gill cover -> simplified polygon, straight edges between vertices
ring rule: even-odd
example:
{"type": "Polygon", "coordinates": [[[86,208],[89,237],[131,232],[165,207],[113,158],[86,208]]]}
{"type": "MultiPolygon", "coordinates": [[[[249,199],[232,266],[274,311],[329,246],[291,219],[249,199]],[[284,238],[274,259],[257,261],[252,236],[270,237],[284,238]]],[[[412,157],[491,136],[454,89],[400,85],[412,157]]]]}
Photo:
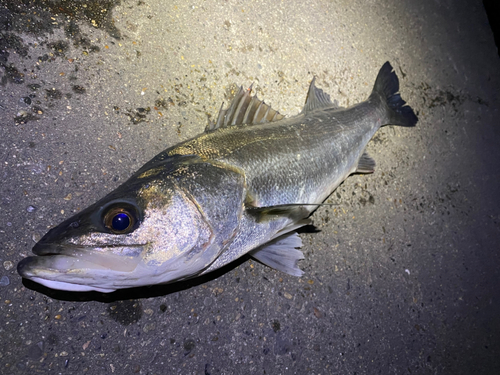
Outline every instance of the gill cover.
{"type": "Polygon", "coordinates": [[[108,292],[123,288],[171,282],[195,276],[208,267],[224,250],[234,237],[243,211],[245,192],[245,177],[238,169],[192,156],[166,156],[153,159],[123,184],[98,202],[49,231],[32,250],[38,256],[26,258],[18,264],[18,271],[22,276],[52,288],[76,291],[94,290],[108,292]]]}

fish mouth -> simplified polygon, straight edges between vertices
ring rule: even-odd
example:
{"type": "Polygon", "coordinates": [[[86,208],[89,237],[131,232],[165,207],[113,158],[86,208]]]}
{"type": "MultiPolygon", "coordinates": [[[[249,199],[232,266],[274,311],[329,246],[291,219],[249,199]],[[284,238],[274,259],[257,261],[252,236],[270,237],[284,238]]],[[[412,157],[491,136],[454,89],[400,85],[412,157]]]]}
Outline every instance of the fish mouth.
{"type": "Polygon", "coordinates": [[[113,245],[96,248],[76,245],[62,245],[47,243],[37,243],[32,250],[35,255],[23,259],[18,263],[17,270],[21,276],[53,289],[69,291],[96,291],[108,293],[123,287],[121,281],[130,280],[130,276],[134,273],[141,259],[139,255],[144,245],[129,246],[121,246],[113,245]],[[125,249],[130,255],[120,254],[120,249],[125,249]]]}

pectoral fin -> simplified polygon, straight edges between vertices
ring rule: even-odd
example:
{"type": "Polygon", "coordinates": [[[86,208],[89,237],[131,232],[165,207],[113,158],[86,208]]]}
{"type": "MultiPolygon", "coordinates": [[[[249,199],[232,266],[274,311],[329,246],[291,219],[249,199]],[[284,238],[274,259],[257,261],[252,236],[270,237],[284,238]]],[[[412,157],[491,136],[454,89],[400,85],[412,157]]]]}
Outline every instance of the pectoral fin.
{"type": "Polygon", "coordinates": [[[280,205],[265,207],[254,207],[248,204],[245,210],[256,218],[258,222],[262,222],[272,218],[275,216],[281,216],[291,218],[295,223],[309,216],[310,214],[318,205],[314,204],[288,204],[284,205],[280,205]]]}
{"type": "Polygon", "coordinates": [[[304,259],[303,252],[295,248],[302,247],[302,242],[297,232],[292,233],[288,233],[275,239],[272,241],[256,249],[250,253],[251,256],[260,262],[270,267],[293,276],[302,276],[303,272],[297,265],[298,260],[304,259]]]}

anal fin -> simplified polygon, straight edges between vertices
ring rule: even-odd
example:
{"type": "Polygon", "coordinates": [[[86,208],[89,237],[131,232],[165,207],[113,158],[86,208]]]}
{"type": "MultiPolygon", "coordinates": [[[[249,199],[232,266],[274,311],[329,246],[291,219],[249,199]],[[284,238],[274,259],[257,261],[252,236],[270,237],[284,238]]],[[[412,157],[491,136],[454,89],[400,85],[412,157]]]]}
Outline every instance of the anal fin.
{"type": "Polygon", "coordinates": [[[288,233],[275,239],[268,243],[256,249],[250,253],[251,256],[260,262],[270,267],[293,276],[297,276],[299,277],[303,275],[303,271],[298,267],[297,262],[304,258],[303,252],[295,248],[302,246],[302,240],[296,232],[292,233],[288,233]]]}
{"type": "Polygon", "coordinates": [[[357,168],[355,172],[358,173],[373,173],[375,169],[376,164],[374,159],[373,159],[365,152],[364,152],[359,160],[357,168]]]}

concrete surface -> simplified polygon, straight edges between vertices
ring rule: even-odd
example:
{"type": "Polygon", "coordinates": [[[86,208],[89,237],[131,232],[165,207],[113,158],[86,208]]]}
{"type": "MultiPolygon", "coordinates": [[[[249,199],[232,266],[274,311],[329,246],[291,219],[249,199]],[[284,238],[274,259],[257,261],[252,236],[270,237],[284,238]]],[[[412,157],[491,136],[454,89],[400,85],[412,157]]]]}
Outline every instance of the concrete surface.
{"type": "Polygon", "coordinates": [[[480,1],[360,1],[182,1],[60,2],[0,1],[1,49],[0,126],[0,373],[5,374],[423,374],[500,374],[500,304],[499,271],[500,197],[499,58],[484,9],[480,1]],[[125,291],[109,295],[62,293],[20,279],[14,267],[49,228],[106,194],[162,149],[203,132],[208,114],[215,117],[222,101],[227,102],[236,86],[253,84],[258,95],[287,116],[300,112],[309,82],[315,74],[319,85],[344,107],[366,99],[380,66],[389,59],[400,78],[403,98],[417,111],[420,121],[416,128],[386,127],[377,133],[368,150],[378,163],[374,175],[357,175],[348,179],[327,201],[339,206],[320,208],[312,217],[319,232],[303,232],[305,276],[295,279],[246,258],[210,276],[182,284],[125,291]]]}

